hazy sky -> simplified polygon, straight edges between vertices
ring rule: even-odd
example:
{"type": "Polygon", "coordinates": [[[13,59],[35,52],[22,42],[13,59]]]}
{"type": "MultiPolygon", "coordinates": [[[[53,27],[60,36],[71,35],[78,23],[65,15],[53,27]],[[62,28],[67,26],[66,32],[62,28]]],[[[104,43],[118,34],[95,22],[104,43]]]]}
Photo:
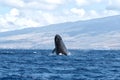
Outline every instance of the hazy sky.
{"type": "Polygon", "coordinates": [[[18,29],[32,27],[38,27],[46,25],[59,23],[64,22],[75,21],[80,20],[84,20],[96,18],[102,17],[115,15],[119,15],[120,13],[120,0],[0,0],[0,32],[3,31],[18,29]]]}

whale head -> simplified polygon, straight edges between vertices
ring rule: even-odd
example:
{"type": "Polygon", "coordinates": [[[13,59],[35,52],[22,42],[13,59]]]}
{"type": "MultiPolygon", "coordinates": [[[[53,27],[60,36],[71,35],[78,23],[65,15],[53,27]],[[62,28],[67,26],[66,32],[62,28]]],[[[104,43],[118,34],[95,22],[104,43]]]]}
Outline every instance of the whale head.
{"type": "Polygon", "coordinates": [[[62,40],[61,36],[57,34],[55,36],[55,42],[60,42],[58,41],[62,40]]]}

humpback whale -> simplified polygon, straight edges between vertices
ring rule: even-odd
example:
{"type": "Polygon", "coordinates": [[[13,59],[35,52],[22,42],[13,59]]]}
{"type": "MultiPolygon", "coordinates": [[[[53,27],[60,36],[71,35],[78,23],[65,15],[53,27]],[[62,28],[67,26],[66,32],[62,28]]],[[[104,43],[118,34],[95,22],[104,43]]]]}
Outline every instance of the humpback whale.
{"type": "Polygon", "coordinates": [[[57,55],[63,54],[66,55],[68,54],[68,51],[60,35],[56,34],[54,39],[55,47],[52,52],[52,53],[56,52],[57,55]]]}

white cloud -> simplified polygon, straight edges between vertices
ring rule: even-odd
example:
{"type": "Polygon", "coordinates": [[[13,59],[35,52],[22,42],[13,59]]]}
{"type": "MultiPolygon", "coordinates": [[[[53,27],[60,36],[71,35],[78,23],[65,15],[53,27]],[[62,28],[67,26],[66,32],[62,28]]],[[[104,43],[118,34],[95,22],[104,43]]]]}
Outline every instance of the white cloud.
{"type": "Polygon", "coordinates": [[[118,15],[120,14],[120,11],[112,10],[104,10],[103,13],[104,16],[107,16],[118,15]]]}
{"type": "Polygon", "coordinates": [[[102,2],[102,0],[93,0],[98,3],[102,2]]]}
{"type": "Polygon", "coordinates": [[[53,10],[57,8],[57,5],[55,4],[46,3],[42,2],[34,1],[32,1],[25,4],[27,5],[23,8],[30,9],[38,9],[49,10],[53,10]],[[33,6],[34,6],[34,7],[33,8],[33,6]]]}
{"type": "Polygon", "coordinates": [[[100,12],[98,12],[94,10],[91,10],[85,13],[88,13],[86,14],[88,18],[87,19],[99,18],[111,16],[118,15],[120,14],[120,11],[108,10],[104,10],[100,12]]]}
{"type": "Polygon", "coordinates": [[[117,11],[109,9],[101,9],[100,6],[98,5],[98,11],[97,8],[93,8],[93,6],[92,5],[100,3],[100,4],[103,3],[106,5],[105,7],[109,4],[110,7],[111,5],[111,7],[116,4],[118,5],[120,1],[118,0],[109,0],[109,1],[109,3],[107,3],[108,1],[100,0],[78,0],[72,1],[74,0],[68,0],[68,2],[64,0],[0,0],[0,4],[4,5],[6,8],[6,6],[10,8],[11,9],[10,11],[5,13],[0,16],[0,26],[2,26],[2,30],[0,31],[4,31],[8,28],[9,30],[14,29],[26,27],[37,27],[45,25],[52,24],[60,23],[72,21],[83,20],[97,18],[108,16],[116,15],[120,14],[120,11],[117,11]],[[90,7],[92,8],[87,8],[90,7]],[[100,11],[99,9],[100,8],[100,11]]]}
{"type": "Polygon", "coordinates": [[[20,7],[24,7],[25,6],[25,2],[24,4],[23,0],[0,0],[0,2],[4,4],[9,6],[20,7]]]}
{"type": "Polygon", "coordinates": [[[76,0],[77,5],[81,6],[88,5],[90,3],[86,0],[76,0]]]}
{"type": "Polygon", "coordinates": [[[19,16],[19,10],[15,8],[14,8],[10,11],[10,15],[13,16],[19,16]]]}
{"type": "Polygon", "coordinates": [[[51,24],[55,23],[55,17],[51,14],[48,13],[44,13],[43,16],[49,24],[51,24]]]}
{"type": "Polygon", "coordinates": [[[54,24],[66,22],[71,21],[70,16],[69,14],[69,16],[63,15],[54,14],[50,13],[43,13],[42,15],[45,20],[47,23],[48,24],[54,24]]]}
{"type": "Polygon", "coordinates": [[[63,0],[45,0],[45,2],[53,4],[61,4],[65,1],[63,0]]]}
{"type": "Polygon", "coordinates": [[[93,4],[92,5],[95,3],[99,3],[103,1],[101,0],[76,0],[76,4],[79,6],[85,6],[93,4]]]}
{"type": "Polygon", "coordinates": [[[10,12],[4,15],[0,16],[0,19],[1,31],[4,31],[18,29],[24,28],[27,27],[25,28],[30,27],[36,27],[40,26],[40,23],[36,21],[35,21],[31,18],[32,19],[28,18],[25,17],[20,15],[20,11],[18,9],[14,8],[10,10],[10,12]]]}
{"type": "Polygon", "coordinates": [[[42,0],[44,1],[40,0],[36,0],[32,1],[33,0],[28,1],[22,0],[0,0],[1,3],[7,6],[14,7],[22,9],[39,9],[48,10],[52,10],[56,9],[59,5],[57,4],[62,4],[63,2],[63,0],[51,0],[53,1],[49,0],[42,0]]]}
{"type": "Polygon", "coordinates": [[[107,9],[114,10],[120,10],[120,0],[109,0],[108,4],[107,9]]]}
{"type": "Polygon", "coordinates": [[[90,14],[94,16],[98,16],[98,14],[95,10],[91,10],[90,13],[90,14]]]}
{"type": "Polygon", "coordinates": [[[26,27],[38,27],[39,25],[39,23],[35,21],[34,21],[31,19],[23,18],[19,18],[19,20],[18,18],[14,24],[20,26],[18,27],[23,27],[21,26],[26,27]]]}
{"type": "Polygon", "coordinates": [[[71,12],[76,14],[82,17],[85,15],[85,10],[83,9],[72,8],[71,11],[71,12]]]}

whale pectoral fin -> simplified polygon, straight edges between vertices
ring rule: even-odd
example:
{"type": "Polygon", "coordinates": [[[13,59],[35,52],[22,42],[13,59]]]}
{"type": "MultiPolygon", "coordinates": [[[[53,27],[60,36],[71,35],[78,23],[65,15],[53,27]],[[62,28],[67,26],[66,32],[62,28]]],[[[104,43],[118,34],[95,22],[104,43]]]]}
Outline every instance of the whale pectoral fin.
{"type": "Polygon", "coordinates": [[[56,49],[55,47],[52,52],[53,54],[56,50],[56,49]]]}

